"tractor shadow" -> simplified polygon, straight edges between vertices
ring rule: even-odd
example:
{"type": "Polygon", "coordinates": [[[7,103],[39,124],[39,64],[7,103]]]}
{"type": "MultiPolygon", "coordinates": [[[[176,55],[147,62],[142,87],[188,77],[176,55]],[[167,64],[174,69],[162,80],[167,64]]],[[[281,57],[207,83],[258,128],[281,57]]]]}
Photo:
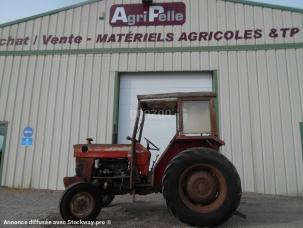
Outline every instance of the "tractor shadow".
{"type": "MultiPolygon", "coordinates": [[[[250,193],[243,195],[239,209],[239,211],[248,217],[244,219],[238,216],[234,216],[227,221],[222,227],[262,226],[263,227],[303,227],[303,198],[274,196],[255,194],[250,193]]],[[[104,208],[100,214],[99,219],[111,219],[113,225],[120,226],[125,226],[126,224],[130,226],[155,227],[189,227],[183,224],[170,213],[161,195],[147,196],[146,200],[142,195],[133,204],[130,198],[126,201],[114,200],[110,207],[104,208]]]]}
{"type": "Polygon", "coordinates": [[[103,208],[98,219],[103,220],[111,220],[113,226],[120,227],[124,227],[127,223],[127,227],[187,227],[183,224],[171,214],[167,208],[164,199],[149,200],[137,199],[133,204],[130,199],[128,202],[119,202],[118,200],[114,200],[112,204],[108,208],[103,208]]]}
{"type": "MultiPolygon", "coordinates": [[[[246,220],[238,216],[234,216],[227,221],[222,227],[299,227],[303,227],[303,197],[293,197],[273,196],[250,193],[243,194],[240,206],[238,210],[247,216],[246,220]]],[[[182,223],[170,213],[161,194],[153,194],[146,196],[136,196],[136,200],[133,204],[131,196],[117,196],[112,203],[107,207],[102,209],[100,214],[97,220],[104,221],[111,220],[111,226],[105,226],[108,227],[163,227],[189,227],[182,223]]],[[[42,219],[55,220],[61,220],[56,204],[52,207],[47,208],[48,215],[42,219]]]]}
{"type": "Polygon", "coordinates": [[[302,215],[303,207],[303,198],[265,195],[251,193],[247,193],[242,196],[240,207],[237,209],[248,217],[244,219],[238,216],[234,216],[222,227],[234,227],[251,226],[274,227],[303,227],[303,219],[302,215]]]}

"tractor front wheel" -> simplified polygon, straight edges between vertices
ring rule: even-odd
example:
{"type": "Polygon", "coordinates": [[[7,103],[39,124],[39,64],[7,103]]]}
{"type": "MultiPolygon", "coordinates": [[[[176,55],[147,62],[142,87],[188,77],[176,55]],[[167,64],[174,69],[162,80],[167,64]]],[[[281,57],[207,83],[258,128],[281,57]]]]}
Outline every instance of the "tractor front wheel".
{"type": "Polygon", "coordinates": [[[102,206],[102,200],[100,196],[100,193],[97,187],[90,183],[79,183],[74,185],[73,185],[66,189],[63,194],[60,201],[60,212],[62,217],[65,221],[70,220],[76,221],[79,220],[94,221],[100,213],[102,206]]]}
{"type": "Polygon", "coordinates": [[[191,226],[199,227],[204,226],[215,226],[224,222],[233,215],[240,202],[241,196],[241,184],[239,176],[233,164],[224,156],[216,151],[206,148],[193,148],[184,151],[178,155],[171,161],[166,169],[163,179],[163,194],[166,201],[167,205],[171,212],[183,222],[191,226]]]}

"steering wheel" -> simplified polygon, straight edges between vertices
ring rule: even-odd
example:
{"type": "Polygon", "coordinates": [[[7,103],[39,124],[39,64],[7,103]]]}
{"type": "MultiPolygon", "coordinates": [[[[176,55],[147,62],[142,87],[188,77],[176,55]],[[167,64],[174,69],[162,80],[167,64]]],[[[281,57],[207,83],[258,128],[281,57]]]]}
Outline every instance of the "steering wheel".
{"type": "Polygon", "coordinates": [[[153,143],[148,139],[145,137],[143,138],[146,140],[147,144],[147,149],[149,150],[153,150],[160,151],[160,149],[153,143]],[[149,145],[150,143],[153,147],[152,149],[149,145]]]}

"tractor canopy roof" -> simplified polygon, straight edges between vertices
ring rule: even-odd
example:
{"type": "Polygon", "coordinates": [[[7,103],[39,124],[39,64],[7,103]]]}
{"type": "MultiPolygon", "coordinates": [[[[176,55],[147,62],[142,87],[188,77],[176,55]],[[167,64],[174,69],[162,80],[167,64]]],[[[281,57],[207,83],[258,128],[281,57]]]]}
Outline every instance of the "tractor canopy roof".
{"type": "Polygon", "coordinates": [[[139,103],[140,101],[140,106],[145,113],[148,114],[158,114],[175,115],[178,109],[178,100],[203,100],[212,98],[216,97],[216,94],[212,92],[178,92],[176,93],[157,94],[145,95],[139,95],[137,96],[139,103]]]}

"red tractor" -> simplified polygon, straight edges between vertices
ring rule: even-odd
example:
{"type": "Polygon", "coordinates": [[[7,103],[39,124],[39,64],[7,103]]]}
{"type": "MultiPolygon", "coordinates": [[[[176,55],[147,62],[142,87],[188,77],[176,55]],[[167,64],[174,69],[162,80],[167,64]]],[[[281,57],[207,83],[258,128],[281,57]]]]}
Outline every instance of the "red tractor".
{"type": "Polygon", "coordinates": [[[132,136],[126,138],[132,143],[128,144],[91,144],[92,139],[87,139],[87,144],[74,145],[74,155],[76,159],[76,175],[72,177],[64,177],[64,184],[66,188],[60,201],[60,212],[63,220],[95,220],[103,207],[109,206],[115,195],[129,194],[137,194],[144,195],[154,193],[163,193],[167,206],[172,213],[183,222],[191,226],[214,226],[223,223],[235,213],[241,198],[241,182],[238,174],[232,163],[223,155],[219,152],[219,148],[225,143],[218,138],[215,105],[215,93],[193,92],[191,93],[178,93],[137,96],[138,100],[138,107],[132,136]],[[159,150],[159,148],[146,138],[146,147],[141,144],[142,133],[144,127],[145,115],[151,115],[163,114],[176,116],[176,133],[159,159],[150,170],[151,150],[159,150]]]}

